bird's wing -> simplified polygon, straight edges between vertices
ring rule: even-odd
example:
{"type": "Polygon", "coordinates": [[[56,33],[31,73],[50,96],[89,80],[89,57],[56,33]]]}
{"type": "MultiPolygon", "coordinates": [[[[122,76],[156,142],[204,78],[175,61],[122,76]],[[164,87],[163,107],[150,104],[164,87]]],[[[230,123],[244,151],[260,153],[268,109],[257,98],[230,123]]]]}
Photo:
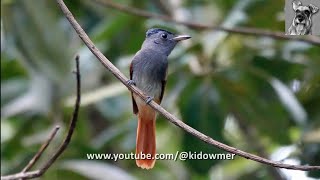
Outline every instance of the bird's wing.
{"type": "MultiPolygon", "coordinates": [[[[138,108],[133,96],[133,94],[131,91],[132,101],[133,109],[133,113],[136,114],[138,113],[138,108]]],[[[133,69],[132,62],[130,65],[130,80],[132,80],[133,69]]]]}
{"type": "Polygon", "coordinates": [[[162,83],[161,86],[162,84],[161,88],[161,92],[160,97],[159,101],[160,99],[159,104],[160,104],[163,98],[164,93],[166,85],[167,79],[168,68],[167,67],[165,77],[164,78],[161,83],[162,83]]]}

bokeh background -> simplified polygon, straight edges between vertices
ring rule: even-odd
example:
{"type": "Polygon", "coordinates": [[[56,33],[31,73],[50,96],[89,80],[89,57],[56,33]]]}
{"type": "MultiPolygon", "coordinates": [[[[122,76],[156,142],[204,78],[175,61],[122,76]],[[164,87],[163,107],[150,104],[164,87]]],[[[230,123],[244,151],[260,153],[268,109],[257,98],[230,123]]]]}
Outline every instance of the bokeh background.
{"type": "MultiPolygon", "coordinates": [[[[231,179],[315,179],[320,177],[320,171],[307,172],[275,169],[240,157],[231,160],[200,160],[172,161],[158,160],[153,170],[146,171],[136,167],[134,160],[113,161],[101,160],[87,160],[86,153],[132,153],[135,148],[136,118],[132,112],[130,93],[115,77],[100,64],[80,40],[65,18],[54,0],[1,0],[1,175],[19,172],[47,138],[54,126],[58,124],[62,127],[58,134],[34,169],[46,161],[61,142],[65,134],[72,111],[75,93],[75,78],[71,71],[75,68],[74,56],[79,53],[82,78],[82,103],[76,131],[68,148],[41,179],[231,179]]],[[[76,18],[100,50],[128,77],[131,59],[142,43],[147,29],[153,27],[162,27],[177,33],[189,34],[193,38],[178,45],[169,58],[169,76],[162,106],[194,128],[219,141],[249,152],[274,160],[290,164],[301,164],[320,165],[320,47],[304,42],[281,40],[259,36],[251,36],[208,30],[195,30],[188,27],[151,18],[147,19],[122,12],[116,9],[106,7],[96,1],[84,0],[73,0],[65,2],[76,18]]],[[[274,0],[158,0],[146,1],[120,0],[114,2],[170,16],[176,19],[205,24],[222,25],[229,27],[252,27],[275,31],[285,32],[284,25],[284,1],[274,0]]],[[[157,123],[157,153],[174,153],[178,151],[187,151],[209,153],[226,153],[218,149],[202,142],[158,116],[157,123]]]]}

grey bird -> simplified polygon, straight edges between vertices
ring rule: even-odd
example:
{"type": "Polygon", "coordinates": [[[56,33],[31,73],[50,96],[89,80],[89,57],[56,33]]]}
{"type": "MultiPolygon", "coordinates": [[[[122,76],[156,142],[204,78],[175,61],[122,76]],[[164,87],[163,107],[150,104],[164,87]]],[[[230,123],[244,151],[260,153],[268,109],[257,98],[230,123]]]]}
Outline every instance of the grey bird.
{"type": "Polygon", "coordinates": [[[147,105],[152,99],[157,103],[160,104],[162,100],[166,83],[168,63],[168,57],[171,52],[179,41],[185,40],[191,38],[189,35],[176,35],[166,30],[155,28],[147,30],[145,39],[140,50],[135,55],[130,66],[130,77],[129,84],[133,84],[143,91],[148,98],[146,102],[136,95],[132,93],[133,112],[138,116],[138,123],[136,141],[136,162],[137,166],[146,169],[152,169],[155,163],[156,145],[155,135],[156,113],[152,108],[147,105]]]}

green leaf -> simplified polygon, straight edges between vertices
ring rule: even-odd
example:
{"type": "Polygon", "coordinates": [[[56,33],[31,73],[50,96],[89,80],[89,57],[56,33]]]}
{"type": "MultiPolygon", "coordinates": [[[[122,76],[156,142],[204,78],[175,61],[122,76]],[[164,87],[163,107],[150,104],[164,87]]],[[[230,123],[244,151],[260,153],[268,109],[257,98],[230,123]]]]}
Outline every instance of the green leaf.
{"type": "Polygon", "coordinates": [[[12,78],[22,77],[26,76],[26,72],[18,61],[14,59],[9,59],[3,54],[1,54],[1,81],[12,78]]]}
{"type": "Polygon", "coordinates": [[[22,61],[22,65],[27,69],[29,74],[32,72],[41,72],[43,75],[56,82],[65,82],[66,73],[70,73],[70,64],[72,58],[70,44],[70,38],[59,23],[59,16],[53,11],[51,9],[54,3],[49,1],[37,1],[31,0],[29,1],[20,1],[14,5],[7,5],[3,7],[3,23],[6,35],[8,37],[8,47],[12,53],[22,61]]]}
{"type": "Polygon", "coordinates": [[[214,76],[213,81],[221,95],[222,103],[226,110],[233,114],[244,123],[249,123],[255,127],[261,135],[263,135],[271,139],[275,142],[282,144],[286,144],[290,142],[288,134],[284,129],[288,129],[291,124],[289,120],[288,113],[283,106],[274,90],[267,80],[247,71],[249,70],[244,68],[240,70],[233,69],[214,76]],[[230,73],[236,74],[236,76],[230,76],[230,73]]]}
{"type": "MultiPolygon", "coordinates": [[[[215,89],[211,85],[210,81],[204,81],[200,79],[192,78],[189,83],[185,89],[181,94],[179,102],[179,105],[183,120],[187,124],[201,132],[221,142],[225,142],[224,138],[222,133],[224,128],[224,119],[225,115],[219,106],[219,97],[215,89]]],[[[182,150],[187,151],[201,153],[220,153],[222,151],[209,145],[189,134],[184,132],[182,143],[182,150]]],[[[213,166],[221,161],[207,160],[187,160],[186,162],[189,167],[195,171],[199,173],[205,173],[213,166]]]]}
{"type": "Polygon", "coordinates": [[[252,61],[252,65],[255,67],[260,69],[284,82],[289,82],[293,80],[294,79],[299,79],[303,78],[304,72],[306,66],[302,64],[295,63],[283,60],[283,59],[276,58],[272,59],[268,59],[260,56],[255,56],[252,61]]]}

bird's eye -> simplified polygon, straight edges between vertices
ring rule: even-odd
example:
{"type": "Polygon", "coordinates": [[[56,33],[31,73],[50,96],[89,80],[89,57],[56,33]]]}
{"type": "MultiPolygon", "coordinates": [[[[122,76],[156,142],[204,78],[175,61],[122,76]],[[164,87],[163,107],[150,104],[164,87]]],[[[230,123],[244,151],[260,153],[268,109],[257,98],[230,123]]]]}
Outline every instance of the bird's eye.
{"type": "Polygon", "coordinates": [[[160,36],[165,39],[167,38],[167,33],[166,35],[165,33],[160,36]]]}

